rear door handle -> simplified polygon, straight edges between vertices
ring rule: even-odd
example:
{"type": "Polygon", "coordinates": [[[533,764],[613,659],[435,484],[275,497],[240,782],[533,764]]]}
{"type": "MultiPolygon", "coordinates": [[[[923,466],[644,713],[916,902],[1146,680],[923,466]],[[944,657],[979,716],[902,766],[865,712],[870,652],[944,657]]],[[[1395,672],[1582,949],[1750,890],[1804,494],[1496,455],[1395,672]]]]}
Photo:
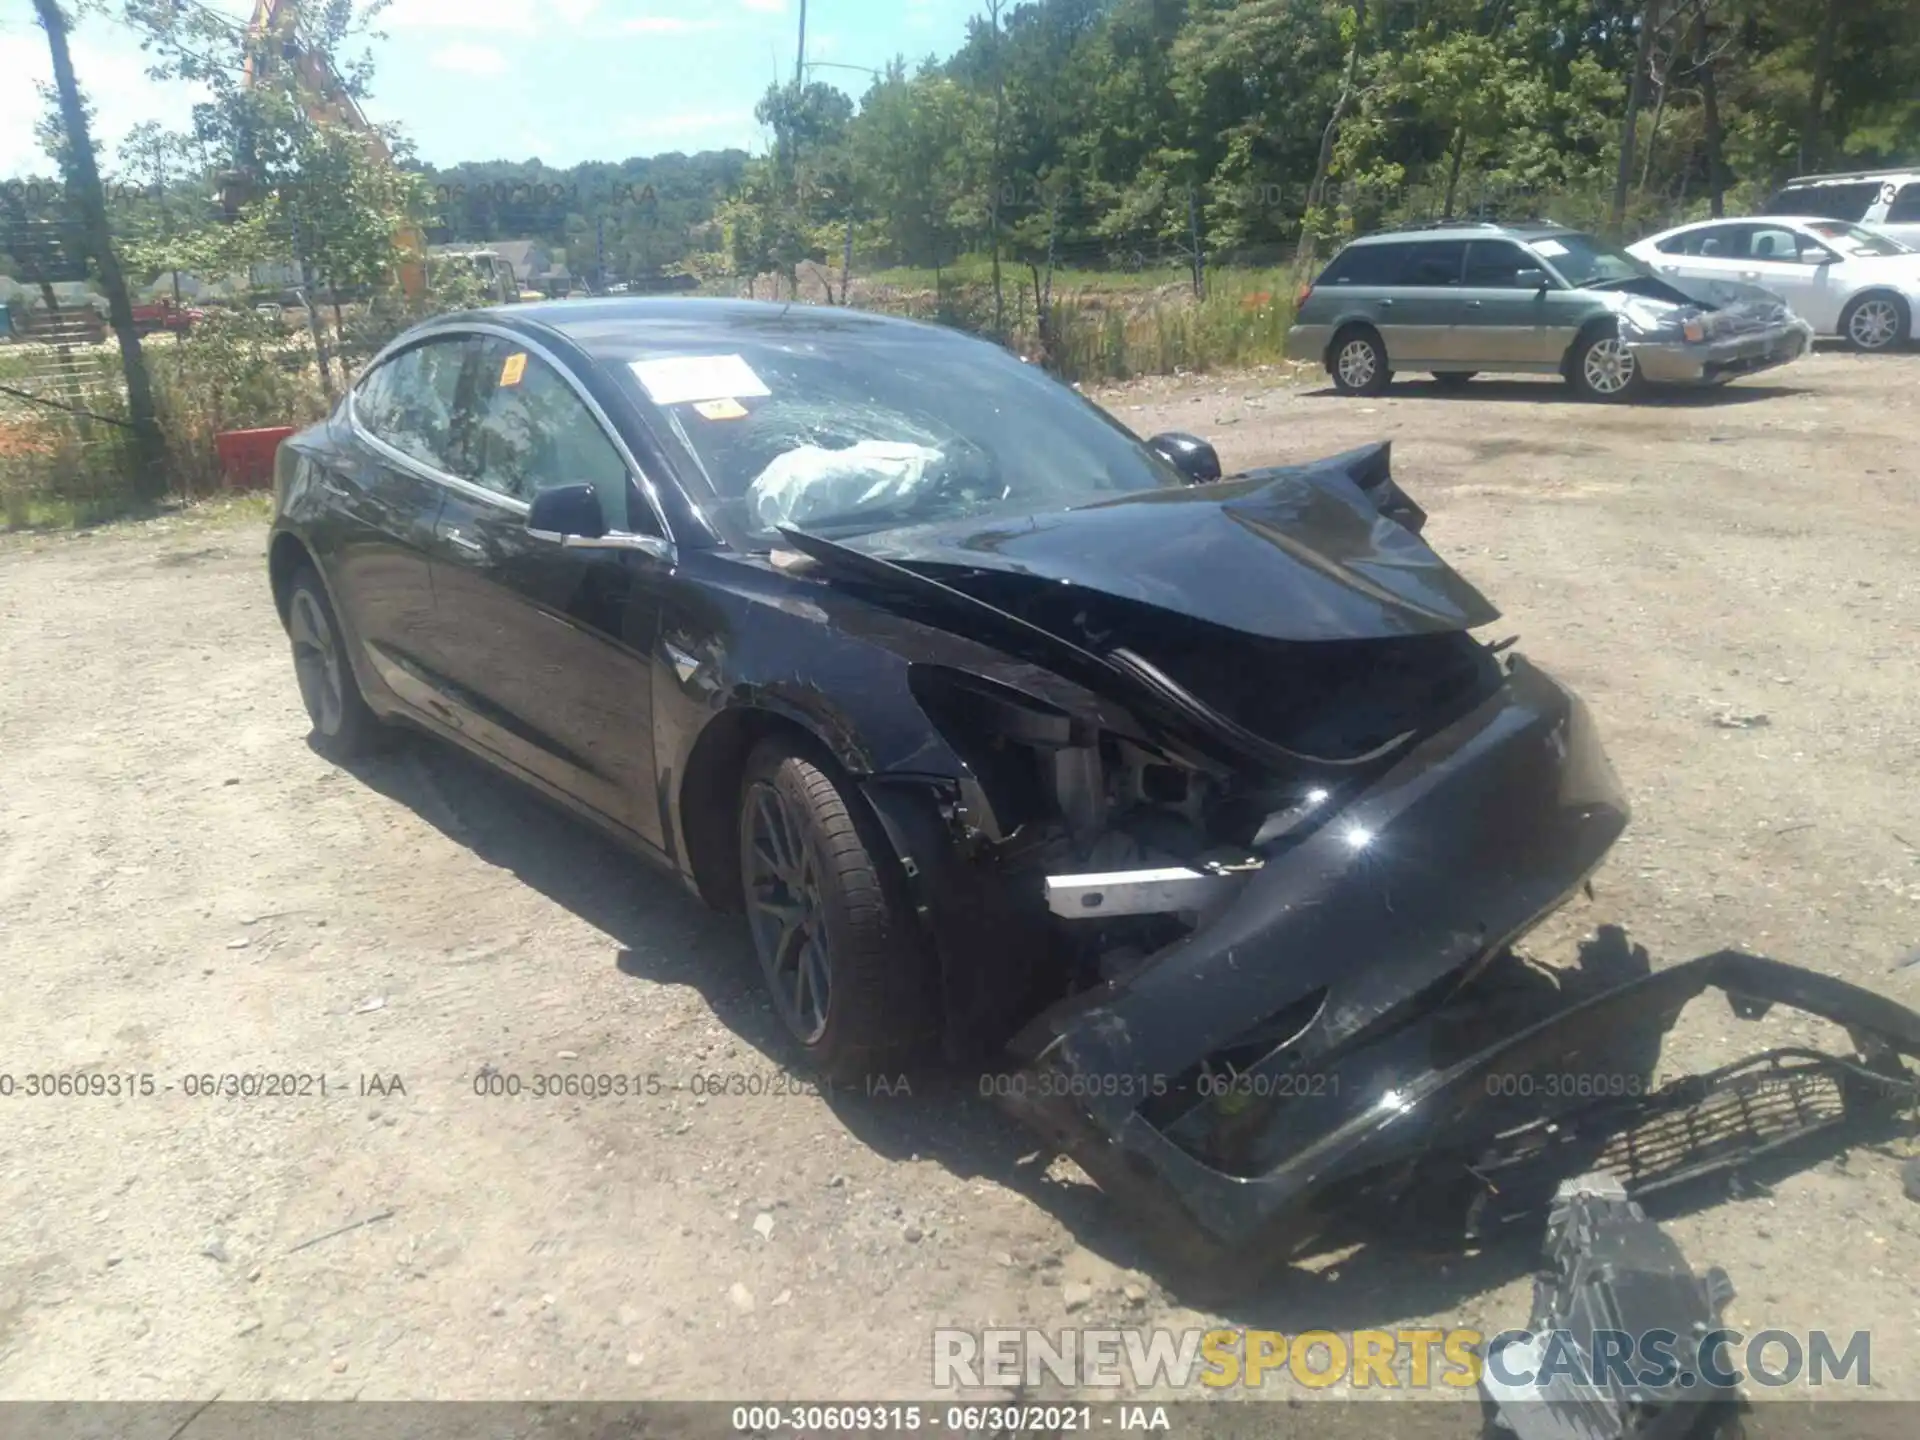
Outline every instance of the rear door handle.
{"type": "Polygon", "coordinates": [[[1476,299],[1465,302],[1467,308],[1481,308],[1483,302],[1476,299]]]}
{"type": "Polygon", "coordinates": [[[444,527],[439,532],[444,539],[457,548],[475,554],[485,554],[485,546],[455,527],[444,527]]]}
{"type": "Polygon", "coordinates": [[[1391,298],[1382,298],[1376,302],[1380,308],[1391,308],[1394,302],[1391,298]]]}
{"type": "Polygon", "coordinates": [[[1759,272],[1755,271],[1742,271],[1739,276],[1744,280],[1756,280],[1760,278],[1759,272]]]}

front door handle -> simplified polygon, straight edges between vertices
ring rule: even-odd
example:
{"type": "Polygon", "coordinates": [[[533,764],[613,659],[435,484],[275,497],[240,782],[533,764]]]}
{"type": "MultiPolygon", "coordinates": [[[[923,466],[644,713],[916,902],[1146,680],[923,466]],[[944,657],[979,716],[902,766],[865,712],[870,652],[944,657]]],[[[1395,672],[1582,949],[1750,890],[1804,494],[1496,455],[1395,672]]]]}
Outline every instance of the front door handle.
{"type": "Polygon", "coordinates": [[[1391,298],[1382,298],[1376,302],[1381,309],[1391,308],[1394,302],[1391,298]]]}
{"type": "Polygon", "coordinates": [[[1465,302],[1467,308],[1481,308],[1483,302],[1476,299],[1465,302]]]}
{"type": "Polygon", "coordinates": [[[1759,272],[1755,271],[1742,271],[1739,276],[1744,280],[1756,280],[1760,278],[1759,272]]]}
{"type": "Polygon", "coordinates": [[[440,531],[441,536],[453,546],[473,554],[485,554],[485,546],[455,527],[447,527],[440,531]]]}

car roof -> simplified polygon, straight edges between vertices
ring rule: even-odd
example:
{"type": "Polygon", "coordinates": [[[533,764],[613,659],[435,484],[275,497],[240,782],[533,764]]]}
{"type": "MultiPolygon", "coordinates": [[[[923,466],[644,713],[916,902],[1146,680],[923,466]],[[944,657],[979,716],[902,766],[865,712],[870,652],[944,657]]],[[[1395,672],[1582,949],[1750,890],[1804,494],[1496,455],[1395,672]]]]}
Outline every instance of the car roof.
{"type": "Polygon", "coordinates": [[[864,344],[887,341],[921,344],[982,344],[950,328],[847,308],[812,304],[679,296],[606,296],[497,306],[446,319],[450,322],[483,320],[506,328],[558,334],[596,360],[610,363],[734,344],[810,342],[864,344]]]}
{"type": "Polygon", "coordinates": [[[1681,225],[1645,237],[1636,244],[1655,242],[1676,235],[1711,227],[1723,227],[1742,224],[1759,226],[1798,227],[1813,229],[1821,227],[1844,226],[1872,231],[1877,228],[1872,224],[1820,215],[1765,214],[1710,218],[1681,225]]]}
{"type": "Polygon", "coordinates": [[[1582,233],[1550,221],[1495,222],[1491,221],[1447,221],[1422,223],[1383,231],[1356,238],[1351,244],[1366,245],[1437,239],[1492,238],[1535,239],[1559,234],[1582,233]]]}
{"type": "Polygon", "coordinates": [[[1768,225],[1807,225],[1815,223],[1836,224],[1855,224],[1859,222],[1836,220],[1830,217],[1807,216],[1791,214],[1766,214],[1711,217],[1675,226],[1643,238],[1652,239],[1704,228],[1739,224],[1768,225]]]}
{"type": "Polygon", "coordinates": [[[1871,181],[1898,180],[1920,180],[1920,169],[1908,167],[1846,172],[1834,172],[1801,176],[1787,180],[1781,188],[1787,188],[1856,183],[1871,181]]]}

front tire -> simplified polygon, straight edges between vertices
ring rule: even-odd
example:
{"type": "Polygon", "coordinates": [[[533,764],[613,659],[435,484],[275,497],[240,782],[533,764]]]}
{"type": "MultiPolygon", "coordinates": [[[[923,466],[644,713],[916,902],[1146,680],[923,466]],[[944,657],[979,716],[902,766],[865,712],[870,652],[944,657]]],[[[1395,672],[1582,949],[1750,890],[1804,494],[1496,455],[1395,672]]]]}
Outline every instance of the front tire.
{"type": "Polygon", "coordinates": [[[1592,330],[1580,339],[1569,358],[1568,379],[1582,398],[1605,403],[1616,403],[1636,397],[1645,389],[1645,382],[1637,362],[1614,326],[1592,330]]]}
{"type": "Polygon", "coordinates": [[[386,728],[367,704],[357,683],[344,636],[320,578],[312,566],[304,566],[295,574],[288,591],[287,626],[300,693],[312,726],[311,739],[316,748],[335,762],[347,762],[378,750],[386,737],[386,728]]]}
{"type": "Polygon", "coordinates": [[[1388,356],[1379,334],[1368,327],[1355,327],[1341,332],[1330,347],[1329,372],[1336,390],[1341,394],[1373,396],[1384,393],[1393,379],[1388,364],[1388,356]]]}
{"type": "Polygon", "coordinates": [[[739,836],[743,898],[756,953],[778,1016],[815,1068],[832,1083],[857,1084],[871,1076],[897,1074],[922,1057],[933,1039],[931,970],[884,838],[836,773],[790,740],[778,737],[762,742],[749,758],[740,795],[739,836]]]}
{"type": "Polygon", "coordinates": [[[1883,292],[1872,292],[1854,298],[1846,307],[1839,322],[1839,332],[1851,348],[1861,353],[1880,353],[1896,348],[1903,343],[1909,334],[1911,317],[1905,304],[1896,296],[1883,292]]]}

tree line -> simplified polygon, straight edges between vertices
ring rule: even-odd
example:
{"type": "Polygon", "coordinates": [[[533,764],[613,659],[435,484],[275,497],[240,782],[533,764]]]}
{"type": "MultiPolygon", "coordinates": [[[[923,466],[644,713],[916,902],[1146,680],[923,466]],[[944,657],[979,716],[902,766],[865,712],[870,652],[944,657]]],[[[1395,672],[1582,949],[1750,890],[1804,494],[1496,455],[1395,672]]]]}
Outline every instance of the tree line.
{"type": "Polygon", "coordinates": [[[426,172],[441,196],[438,233],[463,241],[533,235],[566,247],[575,272],[617,279],[678,269],[708,277],[793,273],[798,265],[937,268],[970,253],[1026,266],[1284,258],[1390,222],[1481,214],[1544,214],[1615,232],[1749,206],[1790,174],[1920,159],[1920,7],[1901,0],[1028,0],[986,0],[955,53],[877,71],[856,97],[812,67],[764,94],[755,113],[771,139],[762,155],[729,152],[560,167],[500,160],[426,172]]]}
{"type": "Polygon", "coordinates": [[[1679,212],[1719,213],[1751,202],[1792,173],[1920,158],[1920,7],[1902,0],[1037,0],[1016,6],[988,0],[953,56],[877,75],[856,106],[817,80],[769,90],[758,112],[776,138],[719,212],[734,269],[790,266],[804,256],[830,261],[849,222],[860,250],[884,263],[927,265],[972,249],[1024,258],[1279,251],[1402,220],[1533,209],[1616,231],[1679,212]]]}
{"type": "MultiPolygon", "coordinates": [[[[1920,7],[1905,0],[1027,0],[986,0],[954,54],[888,65],[855,96],[835,82],[848,67],[809,66],[765,93],[755,112],[771,141],[754,157],[741,150],[593,161],[569,167],[506,159],[433,167],[412,162],[396,136],[399,164],[419,178],[428,240],[459,243],[531,237],[565,249],[572,272],[605,283],[680,270],[704,277],[792,273],[798,264],[939,267],[971,253],[1011,262],[1098,265],[1284,255],[1398,220],[1531,211],[1614,230],[1748,205],[1791,173],[1920,158],[1920,7]]],[[[196,34],[175,0],[131,0],[120,11],[143,23],[175,75],[217,83],[217,106],[194,137],[134,136],[122,148],[118,214],[154,226],[156,181],[207,192],[233,158],[242,103],[217,67],[195,67],[190,45],[234,44],[211,16],[196,34]]],[[[307,43],[340,49],[356,34],[349,4],[328,5],[307,43]]],[[[357,89],[372,75],[366,55],[337,67],[357,89]]]]}

